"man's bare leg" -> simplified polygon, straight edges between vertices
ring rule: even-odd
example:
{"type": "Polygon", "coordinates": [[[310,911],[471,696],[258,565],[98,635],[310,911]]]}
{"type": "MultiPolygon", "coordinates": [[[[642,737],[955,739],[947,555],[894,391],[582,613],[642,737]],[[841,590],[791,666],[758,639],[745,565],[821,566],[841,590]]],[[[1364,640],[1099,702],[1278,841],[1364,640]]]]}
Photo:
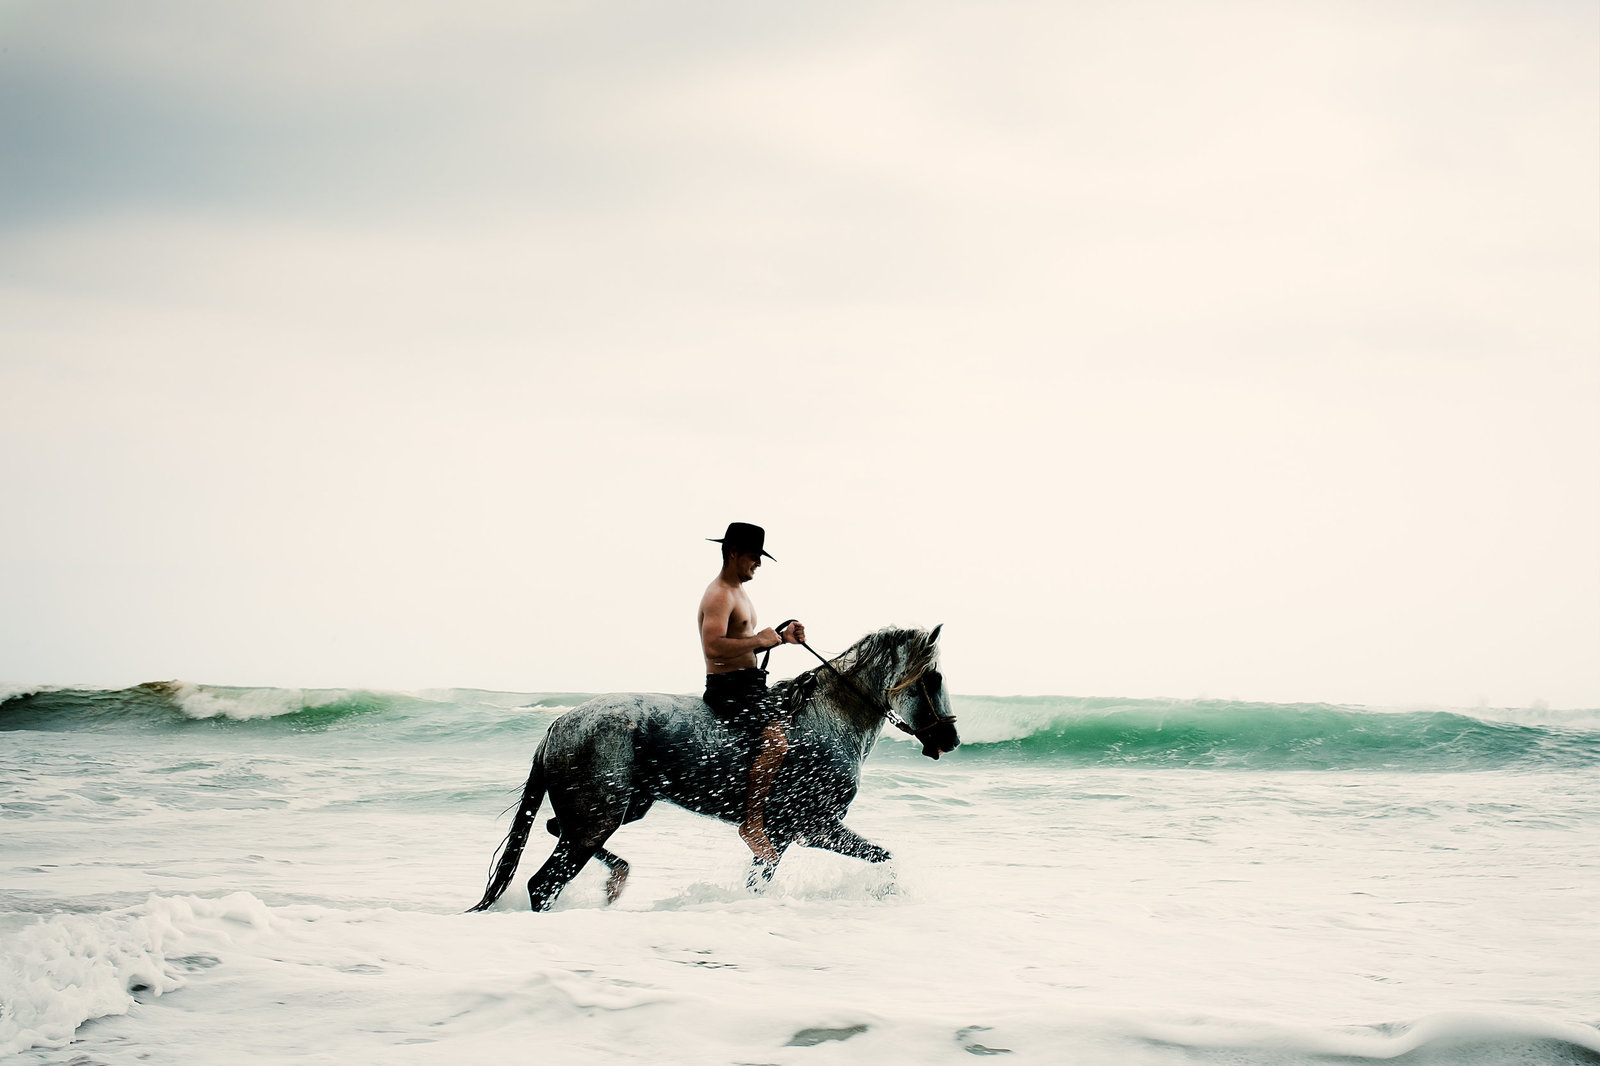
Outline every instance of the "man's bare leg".
{"type": "Polygon", "coordinates": [[[746,816],[739,828],[739,835],[760,861],[776,865],[780,857],[765,831],[763,821],[766,800],[788,748],[785,732],[782,723],[774,721],[767,724],[763,731],[759,750],[751,770],[746,816]]]}

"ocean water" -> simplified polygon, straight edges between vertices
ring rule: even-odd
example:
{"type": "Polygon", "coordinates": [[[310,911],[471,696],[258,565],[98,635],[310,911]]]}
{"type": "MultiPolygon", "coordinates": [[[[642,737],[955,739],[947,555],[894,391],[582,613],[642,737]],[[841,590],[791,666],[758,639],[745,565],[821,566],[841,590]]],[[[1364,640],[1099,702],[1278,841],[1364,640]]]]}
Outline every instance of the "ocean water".
{"type": "Polygon", "coordinates": [[[542,731],[583,694],[444,691],[409,694],[229,688],[169,683],[116,691],[12,691],[0,704],[0,1056],[19,1063],[865,1063],[1002,1061],[1070,1064],[1600,1063],[1600,710],[1381,711],[1333,706],[1102,699],[953,697],[964,745],[935,763],[889,733],[868,761],[850,825],[897,855],[889,868],[796,848],[762,896],[743,889],[747,854],[732,828],[662,805],[612,838],[634,873],[621,901],[605,906],[603,868],[592,864],[547,914],[530,913],[522,884],[549,849],[536,831],[511,892],[489,913],[470,915],[542,731]]]}

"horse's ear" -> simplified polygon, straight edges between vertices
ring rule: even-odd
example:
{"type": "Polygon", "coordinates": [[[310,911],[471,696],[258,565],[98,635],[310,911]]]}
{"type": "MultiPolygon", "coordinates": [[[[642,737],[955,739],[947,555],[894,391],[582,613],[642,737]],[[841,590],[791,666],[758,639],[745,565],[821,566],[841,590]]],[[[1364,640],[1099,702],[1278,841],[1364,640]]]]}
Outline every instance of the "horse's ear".
{"type": "Polygon", "coordinates": [[[937,640],[942,628],[942,623],[940,623],[930,632],[927,638],[927,645],[931,647],[937,640]]]}

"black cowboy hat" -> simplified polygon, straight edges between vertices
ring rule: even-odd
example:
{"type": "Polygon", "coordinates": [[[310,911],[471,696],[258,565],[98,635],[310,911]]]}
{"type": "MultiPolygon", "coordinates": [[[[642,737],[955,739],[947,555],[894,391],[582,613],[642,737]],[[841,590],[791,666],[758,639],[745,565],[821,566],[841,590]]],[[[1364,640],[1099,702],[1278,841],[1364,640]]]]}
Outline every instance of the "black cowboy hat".
{"type": "Polygon", "coordinates": [[[736,551],[757,554],[776,561],[774,557],[764,550],[764,529],[759,526],[741,522],[731,522],[723,538],[707,538],[708,541],[722,543],[736,551]]]}

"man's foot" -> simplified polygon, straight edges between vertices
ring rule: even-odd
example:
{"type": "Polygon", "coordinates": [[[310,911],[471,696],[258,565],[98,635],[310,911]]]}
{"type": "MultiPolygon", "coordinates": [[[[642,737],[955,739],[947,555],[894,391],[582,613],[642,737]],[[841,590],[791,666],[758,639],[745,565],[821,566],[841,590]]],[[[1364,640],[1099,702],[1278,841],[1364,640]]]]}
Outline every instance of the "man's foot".
{"type": "Polygon", "coordinates": [[[738,832],[741,838],[753,852],[756,858],[761,862],[774,865],[779,862],[780,857],[767,835],[761,823],[747,820],[739,826],[738,832]]]}

